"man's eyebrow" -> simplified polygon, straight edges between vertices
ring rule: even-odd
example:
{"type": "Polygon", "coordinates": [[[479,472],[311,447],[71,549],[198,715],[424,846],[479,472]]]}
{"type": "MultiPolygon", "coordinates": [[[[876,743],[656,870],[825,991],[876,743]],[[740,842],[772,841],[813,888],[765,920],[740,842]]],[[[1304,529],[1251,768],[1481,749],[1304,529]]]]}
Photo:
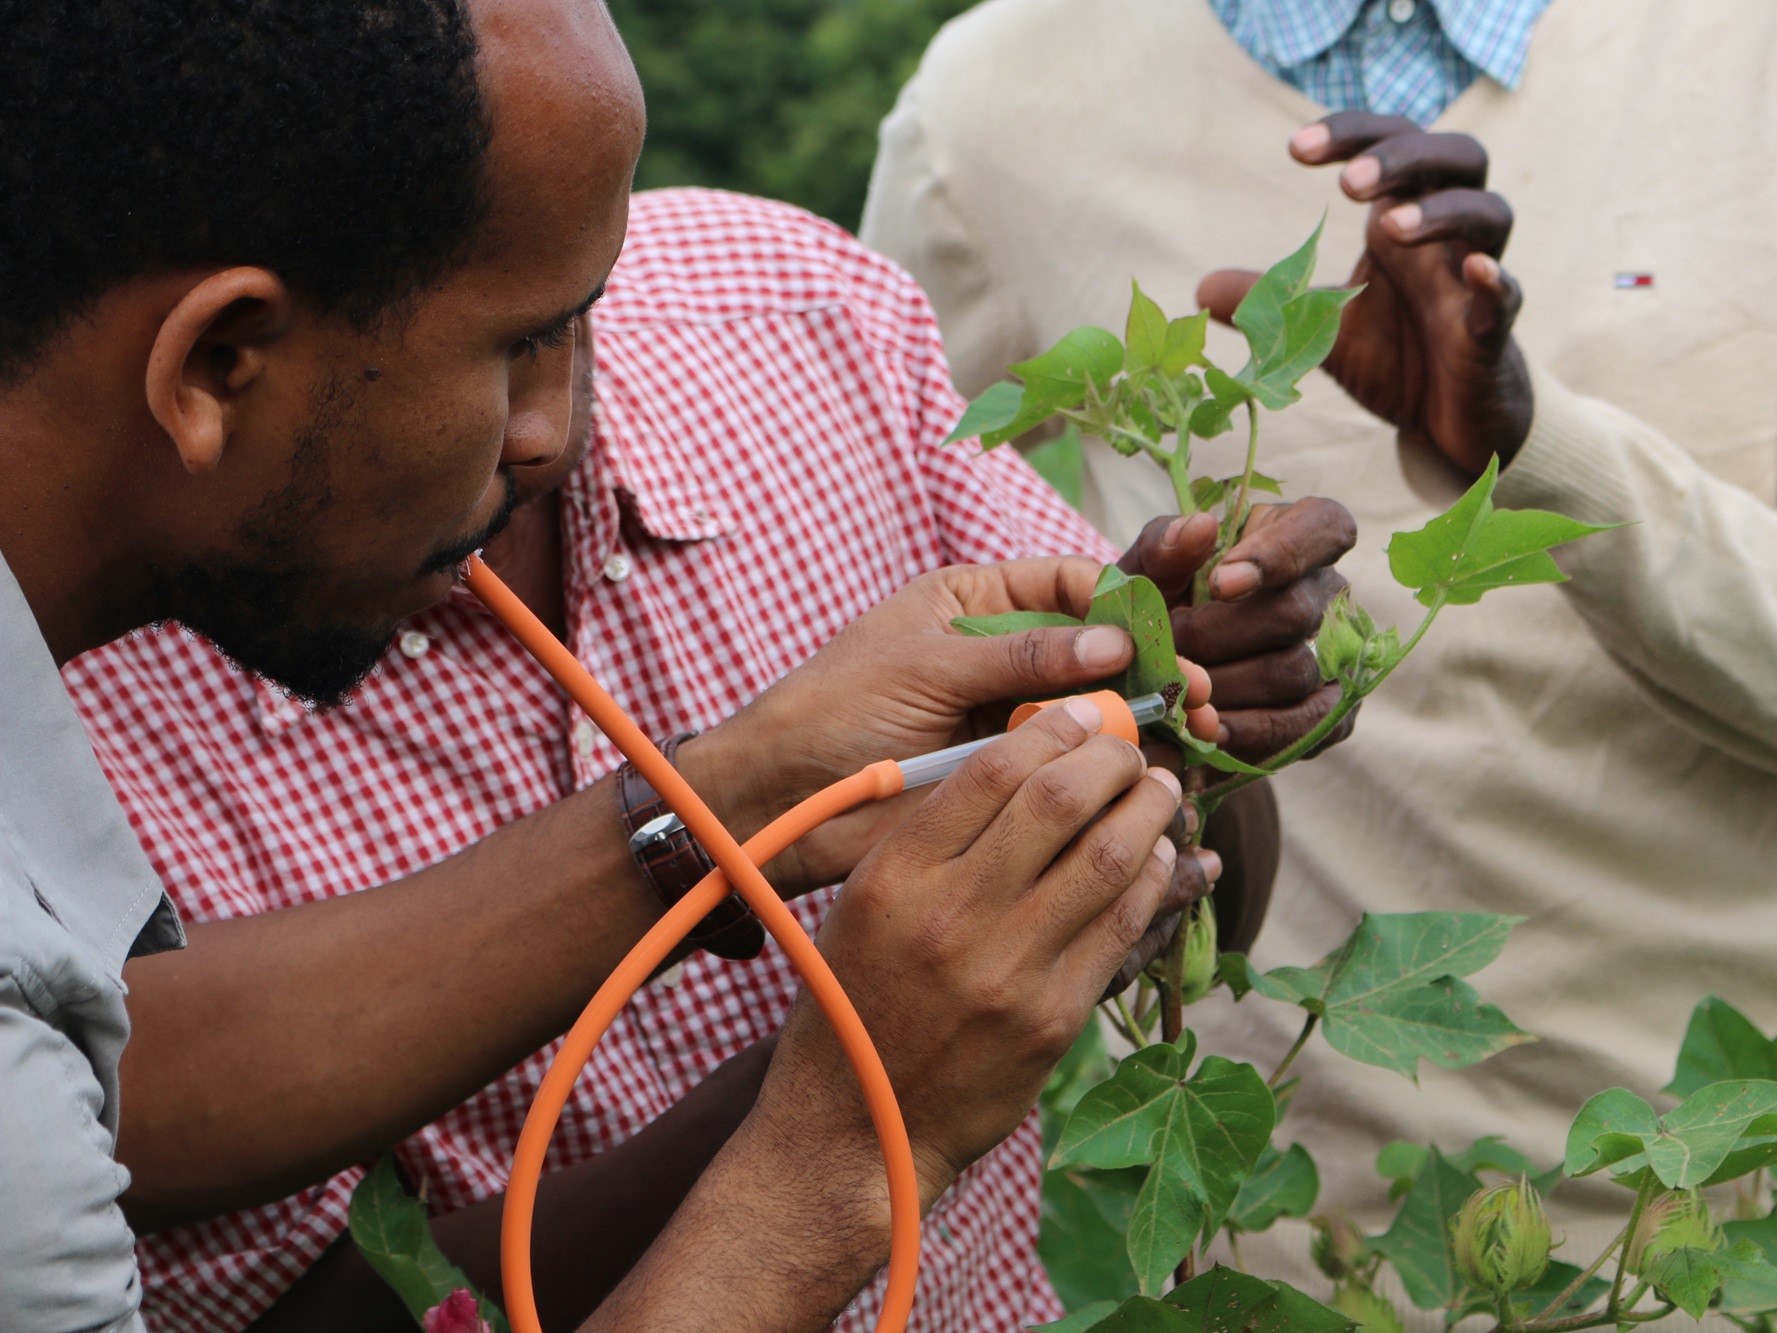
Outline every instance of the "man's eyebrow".
{"type": "Polygon", "coordinates": [[[573,308],[562,312],[542,327],[548,329],[558,328],[564,326],[588,311],[606,294],[606,284],[601,282],[599,286],[583,301],[573,308]]]}

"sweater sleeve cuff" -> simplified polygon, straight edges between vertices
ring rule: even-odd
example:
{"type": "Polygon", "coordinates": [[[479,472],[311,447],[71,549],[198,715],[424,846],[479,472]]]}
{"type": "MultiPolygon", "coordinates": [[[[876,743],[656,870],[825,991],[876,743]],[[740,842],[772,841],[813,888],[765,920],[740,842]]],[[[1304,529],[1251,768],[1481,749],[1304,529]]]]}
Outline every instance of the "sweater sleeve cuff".
{"type": "Polygon", "coordinates": [[[1502,471],[1494,498],[1502,507],[1551,509],[1584,522],[1607,524],[1619,522],[1631,511],[1632,500],[1609,409],[1603,404],[1575,393],[1539,365],[1530,367],[1535,409],[1530,432],[1511,463],[1502,471]]]}

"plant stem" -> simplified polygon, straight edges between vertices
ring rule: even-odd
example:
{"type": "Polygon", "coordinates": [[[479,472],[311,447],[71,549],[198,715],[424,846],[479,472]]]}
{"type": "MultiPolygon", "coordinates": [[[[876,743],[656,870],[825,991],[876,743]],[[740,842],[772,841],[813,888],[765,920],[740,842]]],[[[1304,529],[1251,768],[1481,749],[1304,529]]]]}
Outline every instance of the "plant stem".
{"type": "Polygon", "coordinates": [[[1122,994],[1118,994],[1113,999],[1119,1015],[1124,1036],[1138,1049],[1149,1044],[1146,1037],[1145,1029],[1128,1007],[1122,994]]]}
{"type": "Polygon", "coordinates": [[[1606,1311],[1613,1319],[1622,1308],[1622,1292],[1628,1272],[1627,1260],[1631,1243],[1643,1212],[1653,1194],[1657,1179],[1650,1167],[1641,1183],[1625,1230],[1625,1241],[1620,1254],[1606,1311]]]}
{"type": "Polygon", "coordinates": [[[1267,1081],[1267,1088],[1275,1090],[1301,1051],[1309,1040],[1319,1020],[1319,1015],[1310,1012],[1297,1038],[1267,1081]]]}
{"type": "Polygon", "coordinates": [[[1670,1303],[1663,1303],[1658,1309],[1640,1313],[1624,1312],[1613,1316],[1607,1311],[1594,1311],[1550,1321],[1533,1321],[1519,1325],[1517,1333],[1566,1333],[1570,1330],[1586,1329],[1621,1323],[1638,1324],[1655,1322],[1670,1315],[1676,1307],[1670,1303]]]}
{"type": "Polygon", "coordinates": [[[1627,1225],[1583,1272],[1579,1273],[1568,1286],[1547,1306],[1535,1315],[1534,1320],[1546,1319],[1553,1315],[1575,1296],[1588,1280],[1594,1277],[1615,1251],[1628,1240],[1629,1230],[1627,1225]]]}
{"type": "MultiPolygon", "coordinates": [[[[1242,478],[1235,502],[1226,515],[1219,545],[1224,549],[1231,546],[1242,530],[1247,516],[1252,479],[1255,470],[1259,431],[1259,417],[1257,405],[1249,400],[1246,405],[1249,424],[1249,438],[1242,478]]],[[[1221,551],[1215,559],[1219,562],[1221,551]]]]}
{"type": "Polygon", "coordinates": [[[1239,1233],[1234,1227],[1227,1227],[1226,1232],[1230,1256],[1236,1269],[1242,1272],[1248,1271],[1241,1252],[1239,1242],[1239,1233]]]}
{"type": "Polygon", "coordinates": [[[1520,1326],[1513,1309],[1509,1292],[1497,1292],[1495,1298],[1495,1307],[1500,1320],[1495,1333],[1518,1333],[1520,1326]]]}

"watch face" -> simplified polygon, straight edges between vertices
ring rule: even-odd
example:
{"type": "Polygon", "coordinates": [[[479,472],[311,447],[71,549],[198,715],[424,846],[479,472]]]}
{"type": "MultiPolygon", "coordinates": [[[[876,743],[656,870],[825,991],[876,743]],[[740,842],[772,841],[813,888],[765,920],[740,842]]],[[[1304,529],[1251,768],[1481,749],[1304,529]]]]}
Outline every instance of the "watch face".
{"type": "Polygon", "coordinates": [[[634,853],[666,842],[685,826],[676,814],[668,812],[646,822],[629,838],[629,846],[634,853]]]}

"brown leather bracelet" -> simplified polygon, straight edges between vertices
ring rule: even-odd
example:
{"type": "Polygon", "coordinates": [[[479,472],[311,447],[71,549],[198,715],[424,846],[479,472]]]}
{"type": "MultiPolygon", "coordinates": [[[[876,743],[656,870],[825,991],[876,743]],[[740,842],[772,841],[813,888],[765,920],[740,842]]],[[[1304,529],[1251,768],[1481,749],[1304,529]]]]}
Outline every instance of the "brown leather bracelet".
{"type": "MultiPolygon", "coordinates": [[[[626,761],[618,771],[619,809],[633,859],[664,906],[673,907],[715,867],[714,862],[636,768],[626,761]]],[[[688,942],[717,956],[738,961],[755,958],[764,950],[765,928],[738,894],[729,894],[687,937],[688,942]]],[[[661,744],[662,755],[671,763],[679,746],[697,733],[683,733],[661,744]]]]}

